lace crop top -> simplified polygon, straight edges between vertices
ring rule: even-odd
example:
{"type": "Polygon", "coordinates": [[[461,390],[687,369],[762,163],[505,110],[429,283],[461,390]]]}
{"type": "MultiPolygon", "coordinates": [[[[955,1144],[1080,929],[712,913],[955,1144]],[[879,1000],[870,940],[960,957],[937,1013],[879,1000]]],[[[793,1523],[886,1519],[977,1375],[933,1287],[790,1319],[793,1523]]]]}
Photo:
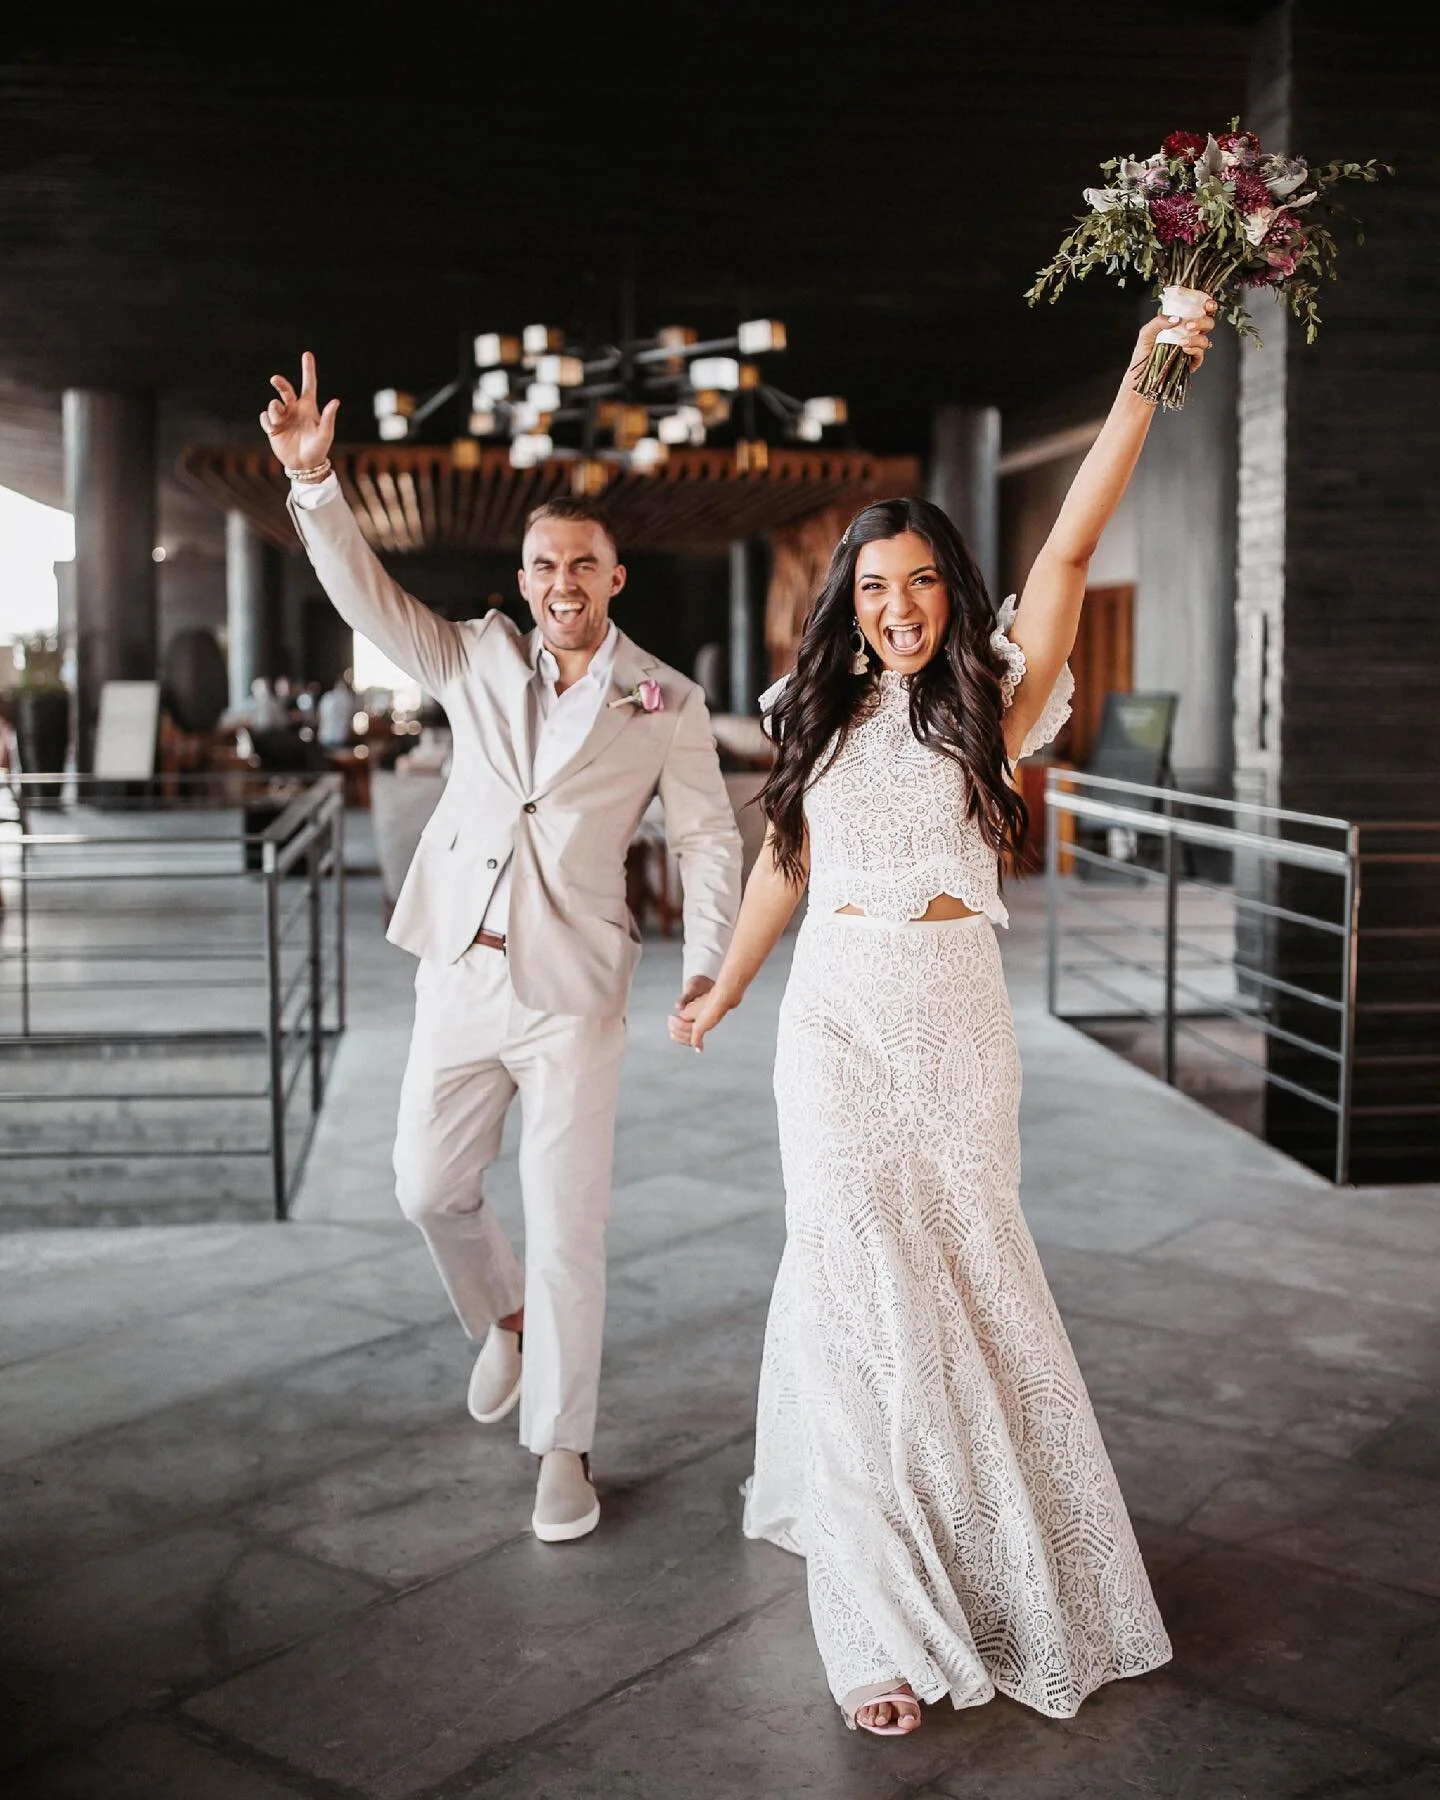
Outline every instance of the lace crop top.
{"type": "MultiPolygon", "coordinates": [[[[906,677],[882,670],[874,706],[852,725],[840,753],[808,789],[805,805],[810,855],[810,908],[824,913],[853,905],[871,916],[899,922],[917,919],[936,896],[948,895],[1003,926],[1009,921],[999,893],[998,857],[967,810],[967,778],[960,764],[919,742],[911,729],[906,677]]],[[[1001,607],[990,645],[1005,666],[1001,676],[1002,701],[1008,709],[1026,672],[1024,651],[1008,637],[1018,605],[1013,596],[1001,607]]],[[[1068,666],[1062,670],[1040,716],[1025,737],[1019,756],[1029,755],[1051,741],[1070,715],[1074,681],[1068,666]]],[[[768,715],[789,676],[761,696],[762,714],[768,715]]]]}

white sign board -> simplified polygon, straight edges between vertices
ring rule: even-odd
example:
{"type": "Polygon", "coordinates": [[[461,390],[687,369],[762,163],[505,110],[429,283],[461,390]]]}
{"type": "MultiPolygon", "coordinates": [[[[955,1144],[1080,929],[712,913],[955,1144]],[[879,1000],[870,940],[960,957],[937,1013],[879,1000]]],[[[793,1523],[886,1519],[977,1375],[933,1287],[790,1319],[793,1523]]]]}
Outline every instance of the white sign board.
{"type": "Polygon", "coordinates": [[[161,687],[157,681],[111,680],[102,685],[94,753],[93,773],[96,777],[120,780],[150,779],[154,775],[161,687]]]}

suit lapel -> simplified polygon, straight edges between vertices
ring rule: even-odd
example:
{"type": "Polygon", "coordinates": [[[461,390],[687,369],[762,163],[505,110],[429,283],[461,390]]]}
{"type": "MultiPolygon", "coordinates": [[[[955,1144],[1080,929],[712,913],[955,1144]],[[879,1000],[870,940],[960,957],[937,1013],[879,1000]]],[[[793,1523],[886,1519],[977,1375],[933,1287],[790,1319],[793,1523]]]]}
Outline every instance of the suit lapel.
{"type": "Polygon", "coordinates": [[[625,634],[620,633],[609,686],[592,727],[574,753],[549,779],[535,797],[547,793],[595,760],[615,743],[640,709],[635,703],[618,704],[656,665],[656,659],[641,650],[625,634]]]}

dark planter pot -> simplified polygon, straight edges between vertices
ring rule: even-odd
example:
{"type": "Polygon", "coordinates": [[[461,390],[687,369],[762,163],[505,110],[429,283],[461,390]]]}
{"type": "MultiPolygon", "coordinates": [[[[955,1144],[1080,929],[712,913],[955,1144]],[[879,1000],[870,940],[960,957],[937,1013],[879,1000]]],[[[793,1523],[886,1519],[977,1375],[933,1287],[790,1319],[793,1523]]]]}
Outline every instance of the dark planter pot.
{"type": "MultiPolygon", "coordinates": [[[[70,695],[62,691],[28,691],[20,689],[11,696],[20,767],[23,774],[63,774],[66,767],[70,726],[70,695]]],[[[35,789],[29,796],[31,804],[51,807],[60,805],[61,795],[58,785],[53,790],[35,789]]]]}

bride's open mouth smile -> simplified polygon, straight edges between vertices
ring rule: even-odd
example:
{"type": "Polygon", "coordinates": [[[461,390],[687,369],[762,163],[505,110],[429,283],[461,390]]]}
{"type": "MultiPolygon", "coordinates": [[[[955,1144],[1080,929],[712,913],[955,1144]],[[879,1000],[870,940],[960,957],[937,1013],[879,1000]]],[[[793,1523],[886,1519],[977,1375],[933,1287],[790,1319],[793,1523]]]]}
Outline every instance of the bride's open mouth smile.
{"type": "Polygon", "coordinates": [[[882,634],[889,648],[898,656],[908,656],[917,653],[921,647],[924,635],[923,621],[903,624],[890,624],[882,627],[882,634]]]}

